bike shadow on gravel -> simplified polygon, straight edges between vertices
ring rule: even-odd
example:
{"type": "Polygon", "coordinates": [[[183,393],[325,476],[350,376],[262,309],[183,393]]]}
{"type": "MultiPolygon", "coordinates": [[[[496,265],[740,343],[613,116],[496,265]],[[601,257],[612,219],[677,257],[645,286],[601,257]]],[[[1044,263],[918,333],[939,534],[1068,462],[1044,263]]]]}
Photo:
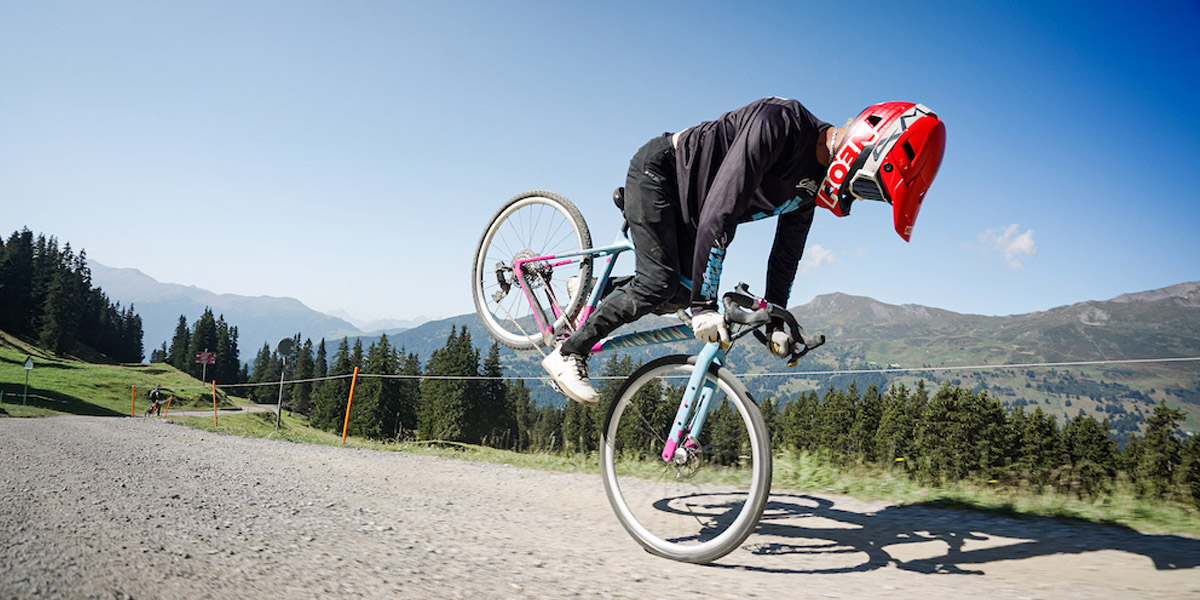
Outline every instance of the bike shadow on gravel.
{"type": "Polygon", "coordinates": [[[756,557],[748,564],[737,559],[739,553],[732,554],[712,566],[773,573],[824,574],[863,572],[891,566],[904,570],[930,574],[985,574],[983,568],[990,563],[1060,554],[1082,554],[1110,549],[1149,557],[1157,570],[1193,569],[1200,566],[1200,540],[1181,536],[1145,534],[1118,526],[1040,517],[1009,517],[971,510],[916,505],[890,506],[873,513],[841,509],[830,499],[798,494],[772,494],[758,528],[742,547],[756,557]],[[803,568],[787,558],[792,556],[804,556],[803,568]]]}

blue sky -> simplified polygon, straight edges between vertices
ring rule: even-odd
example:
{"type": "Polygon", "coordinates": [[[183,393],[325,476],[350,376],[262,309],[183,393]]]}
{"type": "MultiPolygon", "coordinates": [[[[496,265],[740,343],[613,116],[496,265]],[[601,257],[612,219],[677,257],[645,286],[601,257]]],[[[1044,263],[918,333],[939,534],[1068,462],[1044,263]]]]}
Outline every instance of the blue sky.
{"type": "MultiPolygon", "coordinates": [[[[887,205],[861,202],[847,219],[818,213],[791,304],[836,291],[972,313],[1016,314],[1200,279],[1200,163],[1190,151],[1199,137],[1200,9],[1193,1],[1156,2],[1146,9],[1115,2],[1062,3],[926,2],[915,8],[889,3],[715,2],[23,2],[0,0],[0,233],[27,228],[54,235],[107,266],[137,268],[161,281],[194,285],[220,293],[294,297],[319,310],[343,309],[361,319],[447,317],[472,311],[468,284],[471,255],[488,217],[505,199],[530,188],[558,190],[580,206],[598,243],[610,241],[620,221],[608,198],[636,149],[654,134],[678,130],[768,95],[797,98],[824,120],[839,124],[872,102],[895,99],[920,101],[937,111],[948,125],[947,155],[908,245],[893,233],[887,205]]],[[[726,264],[725,288],[743,279],[760,291],[773,221],[740,228],[726,264]]]]}

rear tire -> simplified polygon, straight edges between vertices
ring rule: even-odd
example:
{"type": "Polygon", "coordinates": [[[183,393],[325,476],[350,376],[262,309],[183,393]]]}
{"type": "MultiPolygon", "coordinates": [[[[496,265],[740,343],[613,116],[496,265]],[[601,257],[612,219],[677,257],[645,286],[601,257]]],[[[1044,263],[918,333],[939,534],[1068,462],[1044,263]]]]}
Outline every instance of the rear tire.
{"type": "MultiPolygon", "coordinates": [[[[590,233],[580,212],[568,199],[554,192],[535,190],[518,195],[505,203],[489,221],[477,247],[472,267],[472,294],[477,313],[486,330],[500,343],[510,348],[525,350],[549,344],[539,329],[532,308],[512,270],[514,259],[578,252],[592,247],[590,233]]],[[[554,332],[565,331],[574,320],[592,287],[591,258],[560,266],[543,265],[535,275],[527,275],[527,282],[554,324],[554,332]],[[568,293],[566,281],[577,276],[579,284],[572,295],[568,293]],[[558,314],[549,304],[547,290],[559,301],[558,314]]]]}

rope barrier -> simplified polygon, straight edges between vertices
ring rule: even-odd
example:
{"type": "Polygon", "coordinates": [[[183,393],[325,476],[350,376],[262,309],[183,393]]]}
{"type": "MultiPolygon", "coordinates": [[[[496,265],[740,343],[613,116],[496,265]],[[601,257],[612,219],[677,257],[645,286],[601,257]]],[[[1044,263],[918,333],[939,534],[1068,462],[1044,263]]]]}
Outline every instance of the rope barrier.
{"type": "MultiPolygon", "coordinates": [[[[1195,362],[1200,361],[1200,357],[1186,357],[1052,362],[923,367],[897,367],[866,369],[845,369],[771,372],[767,373],[740,373],[738,377],[813,377],[855,374],[891,374],[921,372],[974,371],[1005,369],[1048,368],[1108,365],[1195,362]]],[[[457,376],[378,374],[358,373],[359,378],[411,380],[500,381],[504,380],[547,381],[548,376],[457,376]]],[[[309,383],[351,378],[354,374],[346,374],[293,380],[283,380],[284,384],[309,383]]],[[[218,384],[220,388],[237,388],[267,386],[274,387],[280,385],[279,381],[266,381],[254,383],[218,384]]],[[[596,380],[622,380],[627,376],[601,376],[590,378],[596,380]]],[[[197,386],[181,386],[172,389],[210,389],[210,385],[197,386]]]]}

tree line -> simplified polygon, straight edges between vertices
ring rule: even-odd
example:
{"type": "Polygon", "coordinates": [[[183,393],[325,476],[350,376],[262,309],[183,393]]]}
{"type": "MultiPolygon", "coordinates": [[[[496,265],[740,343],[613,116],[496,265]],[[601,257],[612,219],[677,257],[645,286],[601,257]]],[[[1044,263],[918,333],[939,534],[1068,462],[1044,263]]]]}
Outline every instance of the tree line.
{"type": "Polygon", "coordinates": [[[903,469],[916,480],[936,486],[966,479],[1026,488],[1039,492],[1050,489],[1083,497],[1096,497],[1111,491],[1120,480],[1129,481],[1141,495],[1200,505],[1200,436],[1182,437],[1179,427],[1187,415],[1160,402],[1146,421],[1144,435],[1133,434],[1124,446],[1119,446],[1106,418],[1100,421],[1082,411],[1062,424],[1039,407],[1027,414],[1022,406],[1009,410],[985,392],[945,384],[931,396],[921,381],[914,391],[897,384],[882,394],[874,384],[861,393],[853,383],[844,390],[826,389],[823,394],[807,392],[777,410],[773,398],[761,404],[777,445],[795,450],[817,452],[839,465],[867,463],[903,469]]]}
{"type": "Polygon", "coordinates": [[[131,306],[124,308],[110,301],[101,289],[93,286],[85,250],[76,254],[68,242],[60,248],[57,238],[40,234],[36,236],[28,228],[12,233],[6,241],[0,241],[0,328],[12,334],[36,341],[40,347],[58,354],[87,352],[86,347],[116,362],[140,362],[143,358],[142,321],[131,306]]]}
{"type": "MultiPolygon", "coordinates": [[[[1039,407],[1029,414],[1021,407],[1010,410],[986,393],[946,384],[931,394],[922,381],[913,389],[897,384],[882,392],[875,383],[860,391],[856,383],[806,392],[790,399],[765,398],[759,401],[777,451],[814,453],[839,466],[864,465],[903,470],[914,479],[934,486],[969,480],[1095,497],[1108,493],[1121,481],[1128,481],[1144,496],[1200,505],[1200,436],[1185,439],[1178,430],[1185,413],[1159,403],[1143,431],[1119,447],[1107,420],[1098,420],[1082,412],[1061,424],[1039,407]]],[[[394,347],[384,335],[364,350],[362,342],[343,339],[326,364],[325,342],[296,341],[299,351],[285,363],[264,344],[254,362],[249,381],[262,384],[251,391],[258,401],[276,401],[281,374],[289,381],[325,379],[285,385],[284,402],[316,427],[341,433],[353,370],[360,367],[348,428],[350,434],[381,440],[436,440],[478,444],[524,452],[591,453],[598,450],[602,420],[623,379],[641,365],[618,353],[599,365],[597,386],[602,398],[600,408],[589,408],[570,402],[562,407],[536,405],[524,380],[505,380],[497,344],[482,355],[465,327],[452,329],[444,345],[422,366],[419,356],[394,347]]],[[[720,436],[735,437],[738,417],[718,411],[711,414],[705,428],[709,444],[727,444],[720,436]]]]}
{"type": "Polygon", "coordinates": [[[239,361],[238,328],[226,322],[223,315],[215,316],[211,308],[206,307],[204,311],[189,328],[185,315],[180,316],[169,346],[164,341],[160,348],[152,351],[149,361],[153,363],[166,363],[197,379],[213,380],[221,384],[239,384],[249,381],[249,367],[239,361]],[[201,352],[215,352],[215,363],[207,369],[204,364],[196,362],[196,355],[201,352]]]}

